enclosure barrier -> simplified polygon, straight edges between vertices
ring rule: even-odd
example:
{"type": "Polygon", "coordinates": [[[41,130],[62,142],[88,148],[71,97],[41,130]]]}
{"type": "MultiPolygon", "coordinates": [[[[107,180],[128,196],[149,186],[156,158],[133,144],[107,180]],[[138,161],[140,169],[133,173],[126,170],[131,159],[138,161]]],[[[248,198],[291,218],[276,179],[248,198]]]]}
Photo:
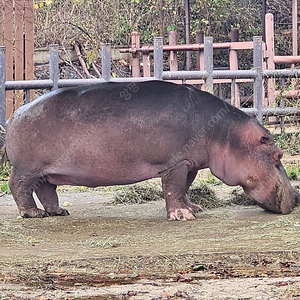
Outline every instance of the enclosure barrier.
{"type": "MultiPolygon", "coordinates": [[[[293,43],[293,55],[289,56],[276,56],[274,43],[275,39],[274,28],[274,17],[270,12],[265,15],[265,31],[266,41],[262,44],[263,48],[264,69],[274,70],[276,64],[289,64],[292,69],[295,68],[295,64],[300,62],[300,57],[297,53],[297,42],[294,36],[293,43]]],[[[177,39],[177,31],[169,31],[169,45],[163,45],[163,51],[169,53],[169,65],[170,71],[179,71],[177,51],[195,52],[196,60],[194,70],[204,70],[204,32],[201,30],[196,30],[196,43],[192,44],[178,44],[177,39]]],[[[131,35],[131,47],[119,50],[122,53],[129,53],[132,57],[132,77],[138,77],[142,76],[146,77],[150,76],[150,55],[154,50],[154,46],[140,46],[140,37],[139,32],[135,31],[131,35]],[[142,57],[143,64],[140,63],[140,56],[142,57]]],[[[229,51],[229,70],[239,70],[238,50],[253,50],[253,42],[247,41],[239,41],[239,33],[238,29],[233,28],[230,33],[231,38],[230,42],[213,43],[213,49],[220,49],[229,51]]],[[[282,92],[276,91],[274,78],[268,78],[265,87],[265,97],[262,105],[271,107],[276,105],[276,96],[281,96],[282,92]]],[[[254,81],[249,79],[237,79],[233,88],[235,92],[231,104],[240,107],[241,100],[239,90],[239,84],[254,81]]],[[[300,91],[297,86],[294,78],[292,81],[292,90],[284,90],[285,98],[300,98],[300,91]]],[[[214,84],[232,83],[231,79],[214,79],[214,84]]],[[[202,89],[203,80],[194,79],[191,84],[199,84],[202,89]]],[[[190,70],[186,64],[185,70],[190,70]]],[[[222,95],[218,95],[222,98],[222,95]]]]}
{"type": "Polygon", "coordinates": [[[235,84],[235,80],[249,78],[254,80],[254,108],[241,108],[246,112],[257,117],[261,123],[264,115],[271,116],[271,115],[282,116],[293,114],[300,115],[300,110],[292,107],[268,108],[263,108],[263,78],[277,78],[296,77],[300,77],[300,70],[295,69],[277,70],[263,70],[262,66],[263,62],[262,37],[253,37],[253,69],[249,70],[213,70],[213,37],[204,37],[204,70],[198,71],[163,71],[163,45],[162,38],[158,37],[154,39],[154,77],[111,78],[111,64],[110,45],[106,44],[101,47],[102,55],[102,78],[98,79],[59,79],[59,66],[58,45],[50,45],[49,51],[50,55],[49,68],[49,79],[43,80],[26,80],[6,81],[6,54],[5,47],[0,46],[0,123],[4,128],[6,121],[6,90],[25,90],[26,94],[25,103],[30,101],[29,91],[33,89],[47,89],[54,90],[63,87],[67,87],[90,84],[96,84],[109,81],[120,82],[132,82],[152,80],[180,80],[184,82],[191,79],[201,79],[205,81],[205,87],[208,92],[213,92],[213,79],[232,79],[231,89],[232,101],[234,104],[235,84]]]}

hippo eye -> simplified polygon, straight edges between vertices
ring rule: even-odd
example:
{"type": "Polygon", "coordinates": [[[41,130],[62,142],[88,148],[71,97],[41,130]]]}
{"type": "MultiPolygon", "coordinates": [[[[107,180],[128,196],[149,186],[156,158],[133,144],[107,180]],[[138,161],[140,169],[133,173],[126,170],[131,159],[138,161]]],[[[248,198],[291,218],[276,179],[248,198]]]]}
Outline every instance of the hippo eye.
{"type": "Polygon", "coordinates": [[[268,137],[264,136],[262,138],[261,136],[260,143],[262,144],[266,144],[270,141],[268,137]]]}

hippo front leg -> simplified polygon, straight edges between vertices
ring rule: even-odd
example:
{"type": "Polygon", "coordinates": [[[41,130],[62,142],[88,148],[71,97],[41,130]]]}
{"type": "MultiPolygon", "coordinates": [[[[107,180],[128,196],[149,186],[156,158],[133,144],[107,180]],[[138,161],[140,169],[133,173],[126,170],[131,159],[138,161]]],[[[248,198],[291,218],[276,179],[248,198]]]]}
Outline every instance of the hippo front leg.
{"type": "Polygon", "coordinates": [[[40,201],[48,215],[51,216],[65,216],[69,215],[69,212],[65,209],[59,207],[59,203],[58,196],[56,190],[57,186],[46,181],[40,185],[36,187],[35,192],[40,201]]]}
{"type": "Polygon", "coordinates": [[[186,194],[188,191],[190,187],[197,175],[198,171],[190,171],[187,176],[186,190],[185,193],[184,201],[187,206],[195,213],[203,212],[202,206],[201,208],[200,206],[190,203],[188,200],[186,194]]]}
{"type": "Polygon", "coordinates": [[[14,199],[17,205],[20,215],[25,218],[40,218],[47,217],[48,213],[38,208],[37,207],[33,197],[34,183],[26,180],[28,178],[30,178],[30,174],[25,175],[17,171],[13,166],[11,175],[9,181],[9,186],[14,199]]]}
{"type": "Polygon", "coordinates": [[[171,168],[165,171],[161,174],[164,197],[166,202],[167,216],[169,220],[191,220],[196,218],[195,213],[201,212],[202,208],[193,204],[189,203],[186,197],[186,193],[189,187],[193,181],[197,173],[196,171],[190,171],[190,161],[182,161],[177,164],[171,168]]]}

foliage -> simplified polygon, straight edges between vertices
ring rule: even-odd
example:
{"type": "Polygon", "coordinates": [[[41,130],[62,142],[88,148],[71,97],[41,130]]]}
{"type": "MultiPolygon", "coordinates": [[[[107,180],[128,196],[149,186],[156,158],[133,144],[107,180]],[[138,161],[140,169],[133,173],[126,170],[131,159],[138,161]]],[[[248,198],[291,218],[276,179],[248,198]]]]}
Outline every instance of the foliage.
{"type": "Polygon", "coordinates": [[[0,189],[1,195],[6,194],[11,194],[8,184],[8,182],[2,182],[4,183],[0,183],[0,189]]]}
{"type": "Polygon", "coordinates": [[[8,180],[9,174],[10,176],[11,168],[11,167],[9,163],[7,163],[2,165],[1,164],[0,173],[0,181],[4,181],[8,180]]]}
{"type": "MultiPolygon", "coordinates": [[[[130,45],[130,33],[136,30],[140,32],[142,44],[152,43],[154,36],[164,36],[167,40],[167,33],[171,30],[177,30],[179,34],[179,42],[184,42],[184,0],[110,0],[95,0],[35,0],[35,37],[36,47],[43,47],[53,43],[58,43],[66,46],[78,41],[88,45],[93,49],[97,49],[101,43],[109,42],[115,45],[130,45]]],[[[213,36],[215,41],[228,41],[231,28],[240,28],[240,40],[252,40],[253,35],[262,35],[261,0],[205,0],[190,0],[191,18],[190,22],[192,42],[195,42],[196,30],[203,30],[206,36],[213,36]]],[[[268,3],[268,11],[274,14],[276,25],[276,40],[279,44],[278,50],[283,51],[281,46],[286,47],[287,39],[291,40],[291,3],[287,0],[276,0],[268,3]]]]}
{"type": "Polygon", "coordinates": [[[300,180],[300,166],[298,165],[299,166],[294,165],[290,165],[285,168],[286,170],[287,175],[290,180],[300,180]]]}
{"type": "Polygon", "coordinates": [[[300,148],[300,133],[298,132],[291,132],[293,133],[288,133],[274,136],[276,144],[278,145],[278,147],[285,151],[289,154],[291,155],[295,155],[299,154],[300,148]]]}
{"type": "Polygon", "coordinates": [[[11,194],[8,184],[8,180],[11,169],[11,167],[9,163],[8,163],[1,165],[0,174],[0,194],[11,194]]]}
{"type": "Polygon", "coordinates": [[[201,179],[200,182],[202,184],[209,184],[214,185],[216,186],[221,185],[224,183],[221,180],[216,177],[210,172],[209,173],[208,171],[207,176],[205,179],[201,179]]]}

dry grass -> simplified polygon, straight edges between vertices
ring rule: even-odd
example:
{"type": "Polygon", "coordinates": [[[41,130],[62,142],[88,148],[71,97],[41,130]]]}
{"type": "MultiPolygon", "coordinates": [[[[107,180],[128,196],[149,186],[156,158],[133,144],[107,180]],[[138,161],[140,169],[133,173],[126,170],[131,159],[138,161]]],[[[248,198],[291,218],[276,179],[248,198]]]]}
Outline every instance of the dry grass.
{"type": "MultiPolygon", "coordinates": [[[[150,201],[154,201],[163,200],[163,193],[158,185],[155,185],[147,183],[140,183],[127,186],[117,192],[115,199],[113,200],[113,204],[138,204],[145,203],[150,201]]],[[[204,208],[211,209],[222,206],[225,204],[215,196],[215,192],[211,189],[205,184],[201,183],[195,183],[190,189],[187,194],[189,201],[199,205],[204,208]]]]}
{"type": "Polygon", "coordinates": [[[162,200],[163,198],[163,194],[159,187],[155,185],[151,185],[146,183],[138,183],[140,184],[135,184],[127,186],[125,186],[120,190],[117,193],[114,200],[113,199],[113,204],[138,204],[145,203],[151,201],[155,201],[162,200]]]}
{"type": "Polygon", "coordinates": [[[256,205],[255,201],[251,198],[246,196],[244,192],[239,191],[239,190],[236,189],[232,191],[231,197],[230,204],[233,204],[245,206],[249,206],[256,205]]]}

